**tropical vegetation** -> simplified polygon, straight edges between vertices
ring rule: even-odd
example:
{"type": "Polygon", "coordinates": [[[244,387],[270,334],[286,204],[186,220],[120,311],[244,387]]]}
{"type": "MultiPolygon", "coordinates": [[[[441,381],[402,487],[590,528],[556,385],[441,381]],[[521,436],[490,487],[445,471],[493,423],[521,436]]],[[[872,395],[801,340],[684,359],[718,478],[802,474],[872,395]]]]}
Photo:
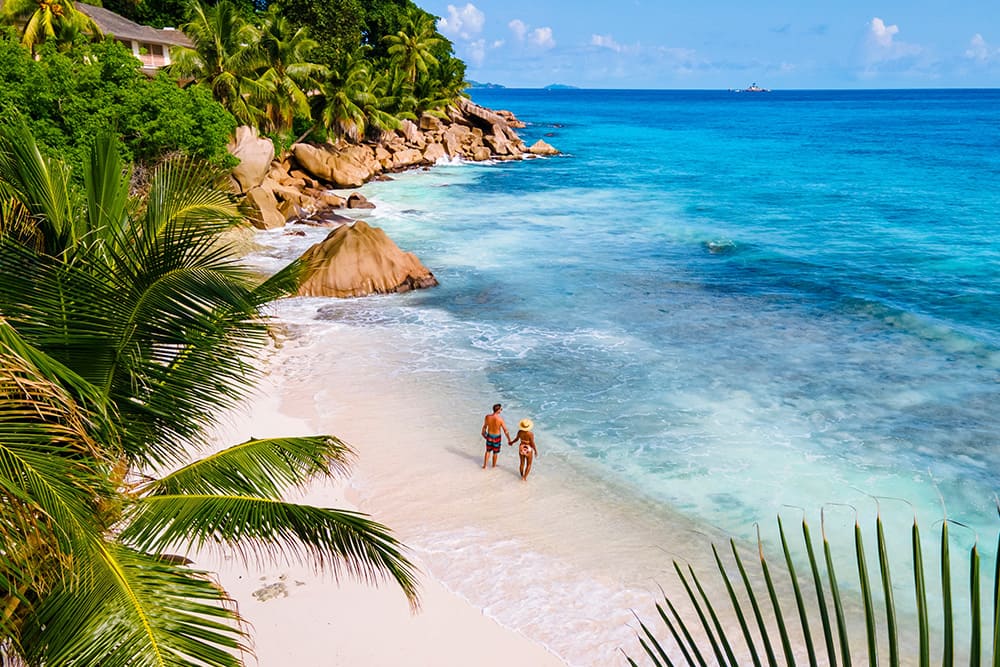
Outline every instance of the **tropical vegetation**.
{"type": "Polygon", "coordinates": [[[82,44],[70,51],[59,52],[51,42],[37,48],[38,59],[19,45],[17,35],[9,28],[0,28],[0,118],[22,116],[47,155],[60,157],[73,166],[75,175],[82,175],[82,163],[98,133],[110,127],[115,128],[122,139],[125,159],[151,166],[167,154],[182,153],[219,166],[235,164],[225,149],[237,121],[202,87],[181,88],[164,72],[152,79],[142,74],[132,53],[114,40],[82,44]]]}
{"type": "Polygon", "coordinates": [[[221,173],[204,162],[177,155],[158,164],[140,195],[130,194],[132,175],[113,132],[98,133],[76,181],[66,163],[43,155],[24,122],[0,129],[0,337],[0,646],[0,661],[33,665],[239,665],[251,646],[237,610],[208,572],[190,566],[182,554],[215,549],[255,563],[297,558],[334,572],[345,571],[366,580],[391,579],[416,605],[415,570],[389,531],[362,514],[285,502],[285,492],[318,476],[343,473],[350,458],[349,448],[332,436],[249,440],[192,461],[191,450],[204,441],[218,414],[244,396],[255,375],[252,354],[269,340],[262,305],[296,288],[297,264],[264,281],[237,264],[220,234],[240,221],[233,197],[216,188],[221,173]]]}
{"type": "MultiPolygon", "coordinates": [[[[936,573],[925,565],[924,545],[916,518],[910,529],[910,553],[905,557],[891,557],[881,512],[873,525],[878,564],[870,563],[860,522],[855,519],[853,531],[853,585],[844,585],[847,578],[836,570],[834,554],[824,526],[821,537],[822,553],[817,553],[806,519],[801,524],[802,550],[794,550],[779,517],[778,525],[782,556],[779,563],[770,562],[763,544],[758,540],[759,572],[743,561],[735,541],[730,540],[731,564],[728,570],[718,549],[712,545],[721,596],[706,593],[710,580],[675,561],[674,568],[685,593],[675,596],[668,594],[655,606],[665,631],[657,632],[641,619],[639,641],[649,664],[664,667],[680,664],[705,666],[714,661],[719,665],[777,665],[780,659],[790,666],[806,660],[810,666],[821,664],[850,666],[855,659],[872,666],[886,660],[889,665],[912,664],[927,667],[933,662],[948,666],[961,662],[971,665],[1000,665],[1000,537],[999,531],[991,562],[984,562],[977,541],[969,548],[967,568],[953,566],[951,528],[958,523],[944,519],[936,545],[940,568],[936,573]],[[795,605],[781,605],[781,590],[791,590],[795,605]],[[851,629],[864,628],[863,638],[851,637],[851,629]],[[913,618],[913,627],[904,629],[903,620],[913,618]],[[683,615],[677,610],[684,605],[692,612],[683,615]],[[956,574],[965,584],[955,588],[956,574]],[[800,577],[797,564],[808,569],[800,577]],[[910,566],[901,579],[900,567],[910,566]],[[959,636],[959,627],[967,627],[966,634],[959,636]]],[[[628,657],[628,663],[637,667],[636,658],[628,657]]]]}
{"type": "Polygon", "coordinates": [[[222,188],[225,170],[235,164],[226,147],[238,124],[252,124],[284,146],[303,136],[358,142],[388,132],[423,113],[440,114],[463,93],[464,67],[429,15],[408,0],[278,0],[271,5],[244,0],[203,3],[193,0],[112,0],[104,5],[142,23],[181,26],[193,47],[176,54],[173,66],[149,78],[126,46],[104,35],[68,0],[2,0],[0,33],[0,378],[0,663],[34,665],[239,665],[250,650],[246,624],[211,574],[190,563],[184,555],[218,550],[253,563],[305,558],[318,568],[396,583],[416,606],[415,569],[390,531],[362,514],[285,502],[286,492],[317,477],[343,474],[353,454],[334,436],[254,439],[194,459],[221,412],[245,395],[255,376],[254,360],[269,336],[263,305],[295,291],[301,269],[295,264],[265,281],[234,261],[224,233],[241,222],[237,199],[222,188]]]}
{"type": "Polygon", "coordinates": [[[330,5],[316,3],[275,4],[248,19],[233,0],[221,0],[212,7],[193,2],[183,29],[193,40],[194,47],[178,51],[172,71],[179,78],[207,88],[242,123],[256,126],[267,132],[280,135],[305,129],[305,134],[324,129],[329,136],[357,142],[397,128],[402,119],[413,119],[425,112],[440,114],[463,93],[465,65],[451,54],[452,44],[437,32],[433,17],[413,5],[394,16],[392,34],[363,33],[363,14],[356,19],[329,17],[330,5]],[[329,19],[335,22],[340,32],[332,37],[324,27],[329,19]],[[342,32],[353,24],[354,30],[350,39],[342,32]]]}
{"type": "Polygon", "coordinates": [[[226,165],[225,145],[237,123],[254,126],[283,146],[312,135],[316,140],[343,139],[352,142],[375,139],[426,112],[444,117],[446,108],[463,95],[465,64],[453,55],[452,44],[436,30],[434,17],[407,0],[277,0],[270,5],[234,0],[211,2],[169,0],[113,3],[106,5],[135,20],[178,25],[192,41],[192,48],[171,48],[173,64],[150,81],[125,46],[99,34],[95,25],[68,0],[40,4],[29,0],[5,0],[0,17],[17,31],[4,33],[0,43],[0,111],[30,119],[31,127],[46,154],[64,156],[77,168],[99,128],[112,125],[124,139],[126,157],[148,167],[167,154],[178,152],[226,165]]]}

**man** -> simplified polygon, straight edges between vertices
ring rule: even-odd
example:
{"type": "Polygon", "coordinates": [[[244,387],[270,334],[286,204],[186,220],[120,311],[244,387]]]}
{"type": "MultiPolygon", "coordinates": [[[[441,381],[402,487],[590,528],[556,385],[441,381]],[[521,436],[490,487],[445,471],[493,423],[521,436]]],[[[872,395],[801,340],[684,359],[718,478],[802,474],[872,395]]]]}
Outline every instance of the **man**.
{"type": "Polygon", "coordinates": [[[484,457],[483,469],[487,469],[487,461],[492,452],[492,466],[496,468],[497,460],[497,456],[500,451],[502,443],[502,439],[501,432],[506,435],[509,445],[510,441],[510,436],[508,430],[504,421],[500,415],[502,411],[502,405],[498,403],[494,405],[492,414],[486,415],[482,431],[482,436],[486,441],[486,451],[484,457]]]}

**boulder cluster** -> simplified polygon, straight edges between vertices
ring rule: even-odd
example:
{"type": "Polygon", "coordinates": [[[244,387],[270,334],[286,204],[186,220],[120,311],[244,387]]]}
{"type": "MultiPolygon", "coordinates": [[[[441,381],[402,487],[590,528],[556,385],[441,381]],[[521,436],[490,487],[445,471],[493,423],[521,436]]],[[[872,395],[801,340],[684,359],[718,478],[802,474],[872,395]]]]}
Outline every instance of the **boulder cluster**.
{"type": "Polygon", "coordinates": [[[447,120],[424,113],[417,123],[405,119],[400,129],[388,134],[379,142],[355,144],[340,141],[334,144],[315,145],[304,143],[294,144],[282,159],[276,160],[273,143],[249,127],[239,127],[229,151],[242,162],[232,172],[233,188],[246,196],[249,220],[262,230],[279,227],[293,220],[315,218],[318,213],[326,210],[350,207],[352,203],[326,190],[360,187],[365,182],[393,172],[432,165],[443,159],[461,159],[473,161],[521,159],[526,156],[555,155],[559,152],[542,140],[528,148],[514,130],[525,126],[509,112],[486,109],[464,98],[447,110],[447,120]]]}
{"type": "MultiPolygon", "coordinates": [[[[244,195],[247,218],[257,229],[279,228],[290,222],[338,227],[352,221],[334,212],[338,209],[374,207],[361,195],[355,192],[345,199],[329,190],[357,188],[369,180],[387,177],[389,173],[430,166],[444,160],[459,159],[472,161],[515,160],[529,157],[558,154],[557,150],[542,140],[528,148],[514,130],[525,126],[509,112],[489,110],[464,98],[447,109],[446,118],[424,113],[416,123],[405,119],[400,129],[387,134],[378,142],[352,144],[344,141],[319,145],[300,143],[292,145],[286,155],[276,159],[273,143],[250,127],[239,127],[228,150],[241,162],[231,173],[233,190],[244,195]]],[[[429,286],[436,283],[429,271],[413,267],[410,258],[419,265],[414,256],[406,254],[405,262],[397,262],[390,278],[385,281],[368,276],[361,281],[369,287],[349,287],[342,267],[336,270],[336,280],[328,270],[325,280],[316,280],[304,293],[312,295],[353,296],[429,286]],[[400,273],[401,264],[407,264],[407,270],[400,273]]],[[[402,252],[386,237],[394,252],[385,243],[359,243],[345,232],[337,236],[336,249],[329,247],[322,253],[328,261],[340,252],[346,238],[353,240],[345,246],[366,248],[368,253],[387,252],[394,257],[402,252]]],[[[367,238],[377,229],[364,226],[362,237],[367,238]]],[[[374,258],[369,264],[386,264],[381,259],[374,258]]]]}

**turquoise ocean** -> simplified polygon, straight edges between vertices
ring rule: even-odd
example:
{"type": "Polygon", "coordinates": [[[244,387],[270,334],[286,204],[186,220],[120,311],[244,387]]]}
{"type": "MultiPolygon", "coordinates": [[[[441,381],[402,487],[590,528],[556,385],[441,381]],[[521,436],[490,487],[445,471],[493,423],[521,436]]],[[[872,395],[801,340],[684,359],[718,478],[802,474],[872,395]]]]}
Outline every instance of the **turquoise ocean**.
{"type": "MultiPolygon", "coordinates": [[[[849,502],[866,512],[879,501],[903,516],[904,533],[914,510],[929,532],[944,514],[968,526],[966,543],[980,535],[987,556],[995,550],[1000,458],[1000,90],[790,91],[756,94],[704,91],[474,90],[474,102],[513,111],[528,126],[519,132],[528,144],[542,138],[564,153],[559,157],[487,164],[449,163],[366,185],[362,191],[379,206],[368,218],[435,272],[438,288],[383,298],[339,302],[312,309],[313,318],[396,333],[424,371],[457,388],[474,372],[493,392],[477,398],[474,429],[494,401],[506,403],[508,417],[530,416],[554,460],[585,462],[594,483],[606,481],[655,506],[743,539],[753,539],[755,521],[772,533],[774,515],[798,506],[811,514],[830,503],[849,502]]],[[[327,233],[312,229],[306,238],[272,235],[255,262],[278,265],[327,233]]]]}

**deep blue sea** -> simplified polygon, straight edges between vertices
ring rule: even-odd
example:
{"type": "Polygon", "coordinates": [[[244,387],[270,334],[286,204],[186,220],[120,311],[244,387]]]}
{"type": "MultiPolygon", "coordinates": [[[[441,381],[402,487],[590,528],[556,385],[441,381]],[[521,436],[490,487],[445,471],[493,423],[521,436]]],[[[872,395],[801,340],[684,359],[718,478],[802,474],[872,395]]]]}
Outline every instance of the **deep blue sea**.
{"type": "Polygon", "coordinates": [[[791,91],[755,94],[708,91],[474,90],[474,102],[512,111],[529,125],[520,132],[529,144],[541,138],[563,151],[561,157],[490,164],[449,164],[364,186],[377,207],[372,220],[432,269],[442,284],[434,290],[323,307],[326,318],[394,331],[439,376],[459,384],[473,372],[486,377],[494,395],[478,396],[473,422],[496,400],[508,404],[510,415],[531,415],[547,452],[593,464],[589,468],[647,500],[737,536],[752,538],[756,521],[773,528],[773,515],[792,505],[813,512],[835,501],[876,506],[870,496],[907,500],[929,531],[944,514],[969,526],[967,542],[979,535],[988,554],[995,549],[1000,462],[1000,90],[791,91]]]}

